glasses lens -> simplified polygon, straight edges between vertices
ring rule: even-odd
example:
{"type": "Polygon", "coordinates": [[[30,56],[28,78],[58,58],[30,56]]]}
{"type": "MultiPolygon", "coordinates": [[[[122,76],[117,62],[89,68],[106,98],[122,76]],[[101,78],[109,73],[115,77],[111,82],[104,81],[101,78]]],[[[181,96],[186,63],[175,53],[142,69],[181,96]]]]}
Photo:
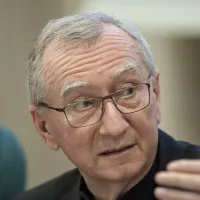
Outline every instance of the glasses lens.
{"type": "Polygon", "coordinates": [[[101,105],[101,99],[99,98],[90,98],[83,101],[79,101],[72,104],[67,107],[66,108],[65,113],[67,114],[67,118],[70,124],[75,127],[87,126],[96,123],[101,117],[102,112],[101,105]]]}
{"type": "MultiPolygon", "coordinates": [[[[97,122],[101,118],[102,112],[102,102],[101,98],[89,98],[83,101],[78,101],[66,107],[65,112],[67,119],[71,126],[76,127],[82,127],[91,125],[97,122]]],[[[112,97],[116,106],[121,112],[126,114],[136,112],[143,109],[149,105],[149,85],[147,84],[138,84],[138,85],[125,88],[113,94],[112,97]]]]}
{"type": "Polygon", "coordinates": [[[123,113],[129,113],[136,112],[148,106],[149,102],[149,96],[148,85],[144,84],[140,84],[135,86],[129,87],[119,91],[120,92],[115,93],[113,98],[119,110],[123,113]]]}

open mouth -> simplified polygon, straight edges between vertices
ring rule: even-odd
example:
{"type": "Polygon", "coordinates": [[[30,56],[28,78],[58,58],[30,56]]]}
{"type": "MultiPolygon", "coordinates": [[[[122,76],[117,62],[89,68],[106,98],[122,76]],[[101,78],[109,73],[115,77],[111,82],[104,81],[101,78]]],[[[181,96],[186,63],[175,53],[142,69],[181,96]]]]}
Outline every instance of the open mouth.
{"type": "Polygon", "coordinates": [[[103,152],[98,155],[102,156],[109,156],[116,155],[123,152],[130,150],[134,145],[128,145],[130,146],[126,146],[119,149],[113,149],[103,152]]]}

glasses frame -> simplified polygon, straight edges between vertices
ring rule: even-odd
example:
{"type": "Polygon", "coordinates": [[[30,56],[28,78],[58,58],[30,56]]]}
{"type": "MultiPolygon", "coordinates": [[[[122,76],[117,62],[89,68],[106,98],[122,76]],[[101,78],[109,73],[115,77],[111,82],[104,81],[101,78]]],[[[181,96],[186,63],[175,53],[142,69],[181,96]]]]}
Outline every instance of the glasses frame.
{"type": "Polygon", "coordinates": [[[144,109],[149,106],[150,102],[150,83],[140,83],[121,89],[116,91],[108,95],[101,97],[91,97],[93,98],[97,98],[101,100],[101,115],[99,119],[95,122],[91,124],[82,126],[75,126],[70,123],[65,110],[68,106],[72,105],[73,103],[68,104],[68,105],[63,108],[58,108],[52,107],[46,103],[42,102],[39,102],[37,106],[42,107],[43,107],[54,110],[59,112],[63,112],[68,122],[71,127],[78,128],[90,126],[94,124],[95,124],[100,121],[103,115],[104,107],[104,101],[108,99],[111,99],[116,108],[120,113],[127,114],[135,113],[140,111],[144,109]],[[148,88],[148,98],[149,96],[148,104],[144,107],[138,110],[131,112],[125,113],[120,110],[116,104],[113,98],[113,95],[125,89],[132,87],[138,86],[139,85],[146,85],[148,88]]]}

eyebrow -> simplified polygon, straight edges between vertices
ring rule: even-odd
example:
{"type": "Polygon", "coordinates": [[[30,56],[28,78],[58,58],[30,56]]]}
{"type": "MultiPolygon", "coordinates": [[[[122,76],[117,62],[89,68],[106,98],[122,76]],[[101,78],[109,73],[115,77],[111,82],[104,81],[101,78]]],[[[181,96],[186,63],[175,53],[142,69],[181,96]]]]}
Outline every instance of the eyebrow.
{"type": "Polygon", "coordinates": [[[122,74],[128,71],[130,71],[134,73],[138,73],[139,71],[139,69],[138,71],[139,67],[137,63],[135,62],[128,62],[130,63],[126,63],[122,65],[118,68],[117,69],[114,74],[114,78],[116,78],[120,76],[122,74]]]}
{"type": "Polygon", "coordinates": [[[70,83],[66,83],[62,89],[61,88],[60,96],[63,97],[69,93],[71,91],[76,88],[80,88],[88,86],[87,83],[83,82],[76,82],[74,81],[70,83]]]}

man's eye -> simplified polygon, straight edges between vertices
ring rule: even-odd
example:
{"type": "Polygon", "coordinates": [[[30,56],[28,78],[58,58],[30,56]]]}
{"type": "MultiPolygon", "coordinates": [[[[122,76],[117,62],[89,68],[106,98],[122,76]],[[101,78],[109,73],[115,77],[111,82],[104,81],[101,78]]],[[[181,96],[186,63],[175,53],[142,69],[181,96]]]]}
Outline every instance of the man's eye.
{"type": "Polygon", "coordinates": [[[133,94],[134,94],[135,90],[135,89],[131,87],[132,88],[128,88],[123,91],[123,96],[129,96],[133,94]]]}
{"type": "Polygon", "coordinates": [[[76,109],[84,109],[88,108],[92,106],[92,102],[90,101],[81,101],[83,102],[78,102],[73,104],[73,107],[76,109]]]}

